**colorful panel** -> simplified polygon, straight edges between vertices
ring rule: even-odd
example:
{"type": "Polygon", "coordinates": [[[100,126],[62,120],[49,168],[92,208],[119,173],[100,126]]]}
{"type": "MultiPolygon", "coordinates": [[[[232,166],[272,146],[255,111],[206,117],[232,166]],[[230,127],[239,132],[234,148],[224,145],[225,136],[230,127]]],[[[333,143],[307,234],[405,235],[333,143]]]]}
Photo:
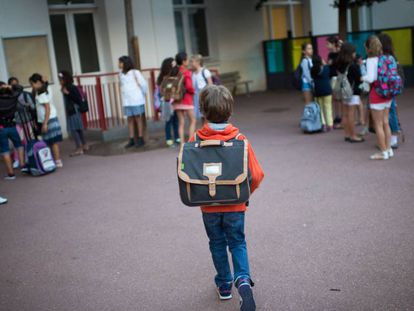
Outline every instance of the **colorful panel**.
{"type": "Polygon", "coordinates": [[[276,40],[272,41],[266,42],[267,64],[267,72],[270,73],[275,73],[284,72],[285,70],[283,48],[283,41],[279,40],[276,40]]]}
{"type": "Polygon", "coordinates": [[[349,42],[353,43],[355,45],[357,54],[358,54],[365,58],[366,56],[365,46],[365,42],[368,38],[370,36],[376,33],[372,32],[359,32],[357,33],[350,33],[347,38],[349,42]]]}
{"type": "Polygon", "coordinates": [[[389,35],[392,39],[395,52],[397,58],[400,64],[405,65],[413,65],[412,37],[412,29],[399,29],[397,30],[388,30],[383,32],[389,35]]]}
{"type": "Polygon", "coordinates": [[[302,38],[300,39],[292,39],[291,42],[291,47],[290,45],[291,50],[293,70],[296,69],[299,64],[302,57],[301,45],[304,43],[309,42],[310,44],[311,40],[310,38],[302,38]]]}
{"type": "Polygon", "coordinates": [[[326,61],[328,60],[328,57],[329,51],[327,47],[327,40],[329,36],[323,36],[321,37],[317,37],[316,42],[317,40],[317,52],[320,57],[326,61]]]}

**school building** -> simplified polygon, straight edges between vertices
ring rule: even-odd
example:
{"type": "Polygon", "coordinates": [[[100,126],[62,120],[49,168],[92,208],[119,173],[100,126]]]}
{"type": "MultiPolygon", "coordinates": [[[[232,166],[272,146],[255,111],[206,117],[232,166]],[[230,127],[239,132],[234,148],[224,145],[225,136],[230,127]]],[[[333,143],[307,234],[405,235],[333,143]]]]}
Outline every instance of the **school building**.
{"type": "MultiPolygon", "coordinates": [[[[151,88],[158,68],[165,57],[173,56],[179,51],[186,51],[189,55],[199,53],[205,56],[208,67],[217,68],[220,73],[239,72],[241,80],[252,80],[251,89],[256,91],[274,87],[282,78],[278,74],[283,69],[284,73],[289,72],[297,55],[297,44],[302,40],[308,40],[308,35],[320,36],[337,33],[337,10],[332,7],[333,0],[275,0],[271,1],[247,0],[132,0],[132,14],[134,22],[134,31],[138,41],[141,68],[147,77],[151,88]],[[290,45],[291,52],[285,42],[296,38],[300,41],[290,45]],[[291,64],[287,66],[287,58],[292,59],[291,64]]],[[[10,1],[0,0],[0,80],[6,80],[10,76],[16,76],[27,86],[27,78],[34,72],[40,72],[49,79],[56,107],[64,128],[64,117],[63,102],[57,81],[57,72],[62,69],[70,70],[78,77],[76,81],[84,86],[91,108],[85,121],[90,129],[106,130],[125,125],[120,105],[119,89],[116,74],[119,56],[127,54],[126,14],[123,0],[20,0],[10,1]]],[[[414,1],[400,0],[389,0],[373,6],[350,10],[348,22],[349,31],[363,32],[377,29],[413,26],[414,1]]],[[[404,48],[406,64],[412,65],[412,32],[404,48]]],[[[148,94],[147,116],[153,118],[156,113],[152,106],[152,94],[148,94]]]]}

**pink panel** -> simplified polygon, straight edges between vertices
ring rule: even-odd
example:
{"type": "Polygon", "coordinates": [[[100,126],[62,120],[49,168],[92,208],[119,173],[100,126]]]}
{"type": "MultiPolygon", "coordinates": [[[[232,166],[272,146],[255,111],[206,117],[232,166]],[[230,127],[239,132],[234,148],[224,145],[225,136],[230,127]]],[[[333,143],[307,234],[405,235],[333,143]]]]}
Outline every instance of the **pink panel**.
{"type": "Polygon", "coordinates": [[[326,41],[329,36],[323,36],[317,38],[317,52],[321,58],[327,61],[329,52],[327,48],[327,41],[326,41]]]}

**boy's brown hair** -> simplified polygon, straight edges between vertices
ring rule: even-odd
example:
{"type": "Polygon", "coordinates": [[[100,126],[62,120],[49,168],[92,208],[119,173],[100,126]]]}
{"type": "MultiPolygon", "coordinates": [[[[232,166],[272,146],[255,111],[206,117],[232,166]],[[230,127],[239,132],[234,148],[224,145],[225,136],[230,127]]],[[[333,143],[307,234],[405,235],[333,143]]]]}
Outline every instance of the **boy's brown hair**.
{"type": "Polygon", "coordinates": [[[227,122],[232,114],[233,110],[234,101],[231,93],[226,87],[222,86],[212,85],[207,85],[202,91],[199,98],[200,104],[200,111],[203,115],[209,122],[216,123],[222,123],[227,122]]]}

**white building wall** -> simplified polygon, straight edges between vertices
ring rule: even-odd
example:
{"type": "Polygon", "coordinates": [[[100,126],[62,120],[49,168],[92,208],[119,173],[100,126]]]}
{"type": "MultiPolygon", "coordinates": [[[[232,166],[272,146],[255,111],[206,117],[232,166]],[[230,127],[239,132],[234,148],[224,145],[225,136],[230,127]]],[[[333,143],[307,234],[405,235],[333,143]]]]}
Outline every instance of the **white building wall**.
{"type": "Polygon", "coordinates": [[[262,42],[264,39],[264,32],[262,15],[261,11],[256,11],[254,7],[255,3],[251,1],[225,0],[206,0],[207,8],[209,32],[212,61],[218,64],[221,72],[239,71],[243,80],[253,80],[252,90],[262,90],[266,89],[265,71],[262,48],[262,42]]]}
{"type": "MultiPolygon", "coordinates": [[[[2,40],[5,37],[18,37],[32,35],[47,35],[51,68],[53,77],[48,77],[53,79],[53,83],[50,87],[53,97],[53,104],[57,107],[58,115],[63,131],[66,132],[66,124],[63,100],[57,80],[57,73],[55,56],[49,20],[47,0],[20,0],[18,1],[0,1],[0,79],[4,81],[8,79],[9,75],[7,69],[2,40]]],[[[22,82],[26,82],[29,77],[18,77],[22,82]]]]}
{"type": "Polygon", "coordinates": [[[135,34],[138,36],[141,65],[142,68],[158,68],[164,58],[174,56],[177,52],[177,44],[174,20],[174,14],[172,5],[172,1],[166,0],[133,0],[133,10],[135,34]]]}
{"type": "Polygon", "coordinates": [[[318,35],[336,33],[338,32],[338,10],[332,7],[333,0],[311,0],[310,4],[311,14],[311,26],[313,35],[318,35]]]}
{"type": "Polygon", "coordinates": [[[393,28],[410,26],[414,26],[414,1],[400,0],[389,0],[384,2],[374,4],[371,9],[372,11],[372,23],[373,29],[393,28]]]}

